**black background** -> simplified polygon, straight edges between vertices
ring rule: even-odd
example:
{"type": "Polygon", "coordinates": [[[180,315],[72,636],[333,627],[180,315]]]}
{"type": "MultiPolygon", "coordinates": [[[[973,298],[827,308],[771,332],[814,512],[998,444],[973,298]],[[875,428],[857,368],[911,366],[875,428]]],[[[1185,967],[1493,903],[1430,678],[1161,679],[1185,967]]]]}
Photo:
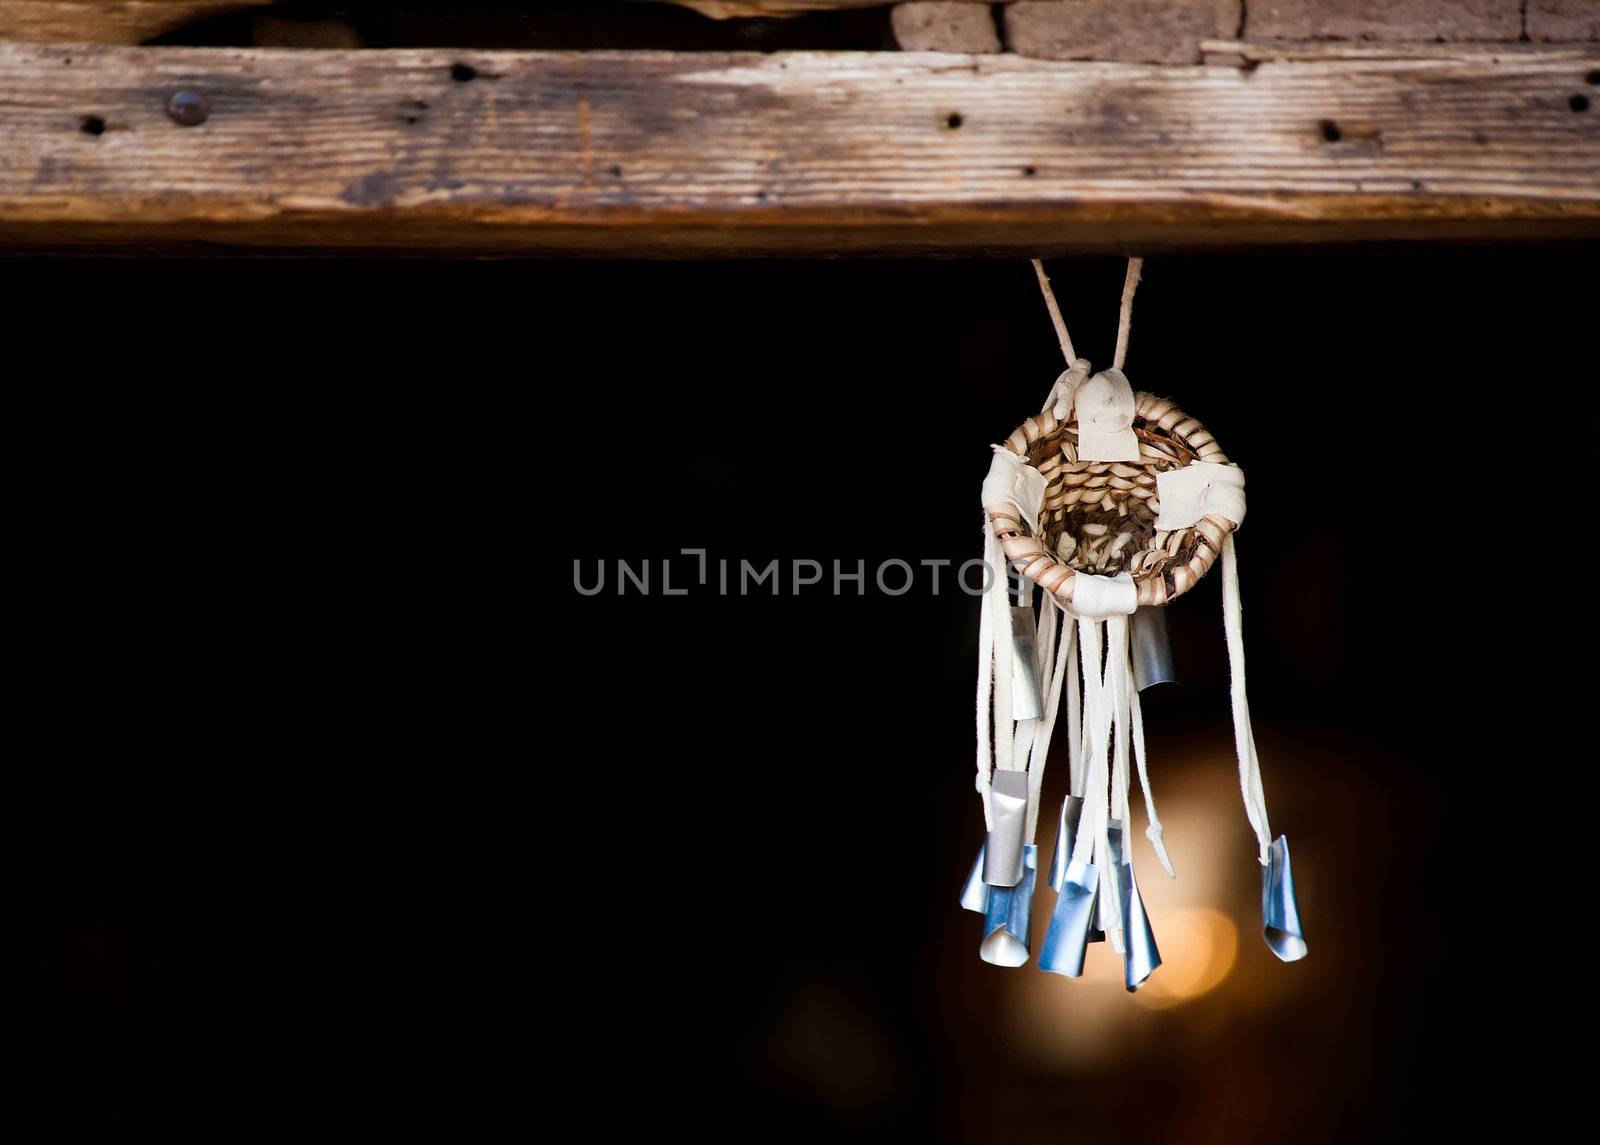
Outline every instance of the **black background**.
{"type": "MultiPolygon", "coordinates": [[[[749,597],[577,594],[573,563],[658,562],[692,546],[734,561],[971,559],[981,548],[977,491],[993,443],[1039,406],[1061,363],[1025,261],[626,263],[12,260],[0,266],[11,341],[16,674],[11,807],[33,1044],[22,1107],[43,1125],[216,1130],[260,1125],[692,1131],[713,1139],[1348,1141],[1526,1123],[1563,1091],[1564,1059],[1541,1039],[1587,1009],[1586,954],[1570,927],[1588,893],[1565,852],[1589,832],[1578,787],[1593,755],[1580,731],[1589,676],[1587,470],[1593,437],[1593,247],[1152,259],[1136,307],[1129,376],[1203,419],[1250,476],[1250,517],[1240,536],[1251,688],[1275,825],[1293,840],[1312,956],[1282,967],[1260,952],[1243,810],[1229,896],[1246,951],[1203,1036],[1176,1025],[1116,1066],[1048,1070],[1019,1056],[1000,995],[1007,974],[976,960],[977,924],[954,901],[982,828],[971,786],[976,608],[961,594],[800,591],[749,597]]],[[[1224,760],[1230,735],[1216,575],[1171,609],[1182,683],[1149,701],[1155,785],[1189,748],[1224,760]]],[[[1108,364],[1122,264],[1106,259],[1050,263],[1080,353],[1108,364]]]]}

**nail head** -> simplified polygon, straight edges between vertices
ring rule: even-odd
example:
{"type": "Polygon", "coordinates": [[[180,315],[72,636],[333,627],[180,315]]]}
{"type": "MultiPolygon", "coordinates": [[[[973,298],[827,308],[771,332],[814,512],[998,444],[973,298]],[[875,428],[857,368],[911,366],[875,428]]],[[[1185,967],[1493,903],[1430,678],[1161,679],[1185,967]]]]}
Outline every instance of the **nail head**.
{"type": "Polygon", "coordinates": [[[173,121],[183,126],[195,126],[205,123],[209,116],[209,104],[204,95],[191,90],[182,90],[172,95],[167,104],[167,113],[173,121]]]}

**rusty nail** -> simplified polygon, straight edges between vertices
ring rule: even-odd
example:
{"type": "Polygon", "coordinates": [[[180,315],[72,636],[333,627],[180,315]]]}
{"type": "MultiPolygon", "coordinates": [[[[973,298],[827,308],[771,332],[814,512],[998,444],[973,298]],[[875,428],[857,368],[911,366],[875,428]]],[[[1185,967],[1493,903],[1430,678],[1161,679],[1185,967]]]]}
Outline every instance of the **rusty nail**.
{"type": "Polygon", "coordinates": [[[196,126],[204,123],[208,119],[210,110],[208,101],[202,94],[188,89],[175,92],[167,102],[167,113],[173,121],[183,126],[196,126]]]}

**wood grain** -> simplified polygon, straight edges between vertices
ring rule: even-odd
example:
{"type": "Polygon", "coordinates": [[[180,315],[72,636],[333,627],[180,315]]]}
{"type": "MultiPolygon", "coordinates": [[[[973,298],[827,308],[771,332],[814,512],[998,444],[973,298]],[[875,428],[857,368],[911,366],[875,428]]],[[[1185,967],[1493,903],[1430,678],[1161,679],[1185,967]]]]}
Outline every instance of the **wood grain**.
{"type": "Polygon", "coordinates": [[[43,42],[83,42],[137,44],[198,20],[261,5],[271,0],[0,0],[0,40],[43,42]]]}
{"type": "Polygon", "coordinates": [[[1013,57],[909,53],[725,54],[164,49],[0,43],[0,241],[13,246],[89,244],[497,252],[586,250],[627,256],[773,252],[1145,250],[1290,243],[1600,236],[1600,112],[1574,109],[1600,54],[1435,55],[1425,59],[1264,62],[1252,68],[1037,62],[1013,57]],[[180,127],[163,110],[177,90],[203,93],[212,111],[202,126],[180,127]]]}

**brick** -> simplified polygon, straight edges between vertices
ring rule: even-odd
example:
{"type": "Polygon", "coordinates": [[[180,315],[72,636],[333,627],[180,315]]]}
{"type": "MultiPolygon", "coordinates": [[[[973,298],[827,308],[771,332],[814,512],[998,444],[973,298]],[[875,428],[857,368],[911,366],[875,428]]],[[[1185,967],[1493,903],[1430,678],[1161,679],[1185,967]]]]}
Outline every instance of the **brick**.
{"type": "Polygon", "coordinates": [[[1245,36],[1251,39],[1373,39],[1395,41],[1517,41],[1522,36],[1521,0],[1248,0],[1245,36]]]}
{"type": "Polygon", "coordinates": [[[1020,0],[1002,9],[1006,46],[1020,55],[1051,59],[1081,59],[1175,64],[1199,62],[1201,40],[1234,37],[1239,27],[1240,0],[1020,0]]]}
{"type": "Polygon", "coordinates": [[[1002,50],[993,14],[988,5],[948,0],[924,0],[895,5],[891,17],[893,33],[900,48],[909,51],[938,51],[968,53],[994,53],[1002,50]]]}
{"type": "Polygon", "coordinates": [[[1529,0],[1527,8],[1527,30],[1530,39],[1536,42],[1571,42],[1600,40],[1600,0],[1529,0]]]}

